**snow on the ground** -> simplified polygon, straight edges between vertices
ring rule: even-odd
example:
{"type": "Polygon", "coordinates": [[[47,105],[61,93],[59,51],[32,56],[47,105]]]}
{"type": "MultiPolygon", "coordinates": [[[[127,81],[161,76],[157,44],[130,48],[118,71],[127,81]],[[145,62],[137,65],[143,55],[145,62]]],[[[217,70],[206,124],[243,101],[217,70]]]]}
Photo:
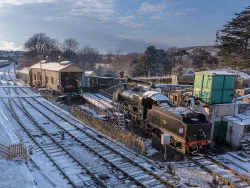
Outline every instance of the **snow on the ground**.
{"type": "Polygon", "coordinates": [[[208,173],[200,169],[195,169],[177,168],[179,169],[175,169],[175,172],[178,177],[181,177],[181,182],[184,184],[191,184],[191,187],[196,187],[209,188],[211,187],[210,183],[212,182],[212,178],[211,174],[208,173]]]}
{"type": "Polygon", "coordinates": [[[25,166],[24,160],[17,161],[10,161],[1,157],[0,158],[0,187],[3,188],[33,188],[37,187],[35,184],[34,179],[26,165],[25,166]]]}
{"type": "Polygon", "coordinates": [[[250,178],[250,158],[241,158],[238,154],[238,152],[229,152],[228,154],[220,155],[215,157],[215,159],[223,163],[224,164],[237,172],[250,178]]]}
{"type": "Polygon", "coordinates": [[[20,142],[20,140],[17,135],[17,131],[16,133],[10,122],[7,118],[2,111],[1,109],[0,111],[0,143],[3,144],[7,145],[12,144],[16,144],[20,142]]]}
{"type": "Polygon", "coordinates": [[[154,148],[152,146],[152,140],[145,140],[144,142],[146,146],[146,150],[147,156],[151,156],[154,155],[154,154],[160,152],[158,151],[154,148]]]}

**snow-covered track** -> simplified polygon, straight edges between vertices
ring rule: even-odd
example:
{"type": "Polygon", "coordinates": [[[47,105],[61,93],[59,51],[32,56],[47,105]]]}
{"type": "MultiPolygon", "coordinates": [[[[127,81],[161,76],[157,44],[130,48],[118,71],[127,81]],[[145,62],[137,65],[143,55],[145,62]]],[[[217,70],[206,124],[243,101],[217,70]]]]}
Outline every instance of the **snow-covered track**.
{"type": "MultiPolygon", "coordinates": [[[[69,148],[65,142],[58,133],[63,132],[67,141],[70,142],[76,142],[80,144],[96,155],[97,157],[102,159],[108,165],[118,171],[122,172],[127,177],[135,183],[133,187],[137,185],[140,187],[175,187],[177,186],[169,182],[176,179],[170,175],[166,175],[165,170],[157,167],[154,163],[136,154],[105,138],[100,134],[87,127],[83,127],[82,123],[81,123],[72,117],[63,113],[47,102],[40,99],[32,98],[14,98],[9,100],[11,100],[11,104],[15,106],[17,112],[24,114],[19,114],[20,119],[24,117],[30,121],[29,125],[33,125],[36,127],[24,127],[28,130],[30,130],[39,134],[43,135],[44,138],[57,146],[56,150],[63,151],[65,155],[72,159],[81,167],[81,163],[72,155],[68,152],[69,148]],[[46,120],[56,131],[49,132],[50,130],[46,128],[46,126],[41,125],[42,120],[46,120]],[[42,132],[37,133],[39,129],[42,132]],[[39,116],[33,114],[41,114],[39,116]]],[[[22,91],[26,93],[25,88],[14,88],[17,93],[22,91]]],[[[74,185],[70,177],[68,177],[69,182],[74,185]]],[[[12,82],[17,86],[14,81],[12,82]]],[[[174,183],[178,185],[178,182],[174,183]]]]}
{"type": "Polygon", "coordinates": [[[39,122],[32,117],[32,116],[23,105],[21,101],[18,102],[13,99],[9,99],[9,109],[13,114],[26,133],[30,136],[35,143],[45,154],[57,168],[73,187],[80,187],[84,186],[97,187],[106,187],[100,179],[93,174],[84,166],[73,156],[67,151],[66,147],[66,143],[60,141],[60,135],[56,135],[52,136],[46,129],[41,126],[39,122]]]}
{"type": "Polygon", "coordinates": [[[197,164],[204,168],[213,174],[219,177],[225,184],[230,186],[231,187],[237,188],[250,187],[250,183],[248,178],[244,177],[244,178],[238,173],[229,168],[215,160],[207,156],[201,157],[203,156],[198,156],[200,157],[192,157],[192,160],[197,164]]]}
{"type": "Polygon", "coordinates": [[[216,176],[227,185],[233,188],[246,188],[250,187],[250,183],[249,178],[233,170],[225,165],[214,159],[208,155],[200,156],[188,156],[186,155],[180,150],[173,147],[170,147],[177,151],[185,157],[191,161],[190,165],[194,166],[194,164],[207,171],[212,174],[216,176]]]}
{"type": "Polygon", "coordinates": [[[144,160],[141,164],[133,160],[130,155],[126,155],[118,151],[118,148],[115,149],[100,139],[100,135],[95,135],[87,130],[83,129],[79,126],[74,125],[71,121],[67,120],[63,117],[57,114],[53,111],[42,104],[44,103],[39,103],[38,100],[30,99],[22,99],[27,102],[28,108],[29,109],[33,108],[33,110],[37,110],[37,114],[39,113],[45,117],[44,121],[48,121],[53,123],[53,126],[56,126],[60,131],[64,131],[66,137],[70,137],[79,143],[93,153],[99,158],[103,159],[110,166],[121,172],[132,180],[138,185],[142,187],[166,187],[164,186],[172,187],[176,186],[168,182],[170,177],[163,177],[163,171],[160,169],[157,170],[157,167],[155,167],[154,172],[142,165],[150,166],[144,160]],[[51,113],[54,113],[53,119],[49,117],[51,117],[51,113]]]}
{"type": "Polygon", "coordinates": [[[110,95],[110,94],[103,91],[99,90],[99,93],[104,96],[110,99],[111,101],[112,99],[112,95],[110,95]]]}

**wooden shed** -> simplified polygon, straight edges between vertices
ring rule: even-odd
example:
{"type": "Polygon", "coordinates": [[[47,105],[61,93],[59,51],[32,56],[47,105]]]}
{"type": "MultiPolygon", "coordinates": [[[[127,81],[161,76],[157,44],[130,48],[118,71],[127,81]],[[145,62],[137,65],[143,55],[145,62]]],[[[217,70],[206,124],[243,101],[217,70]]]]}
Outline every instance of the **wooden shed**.
{"type": "Polygon", "coordinates": [[[66,86],[70,86],[81,87],[82,85],[83,76],[84,70],[79,66],[69,61],[55,62],[48,62],[44,60],[32,66],[31,67],[31,75],[33,85],[40,87],[45,87],[56,90],[62,90],[62,88],[66,86]]]}

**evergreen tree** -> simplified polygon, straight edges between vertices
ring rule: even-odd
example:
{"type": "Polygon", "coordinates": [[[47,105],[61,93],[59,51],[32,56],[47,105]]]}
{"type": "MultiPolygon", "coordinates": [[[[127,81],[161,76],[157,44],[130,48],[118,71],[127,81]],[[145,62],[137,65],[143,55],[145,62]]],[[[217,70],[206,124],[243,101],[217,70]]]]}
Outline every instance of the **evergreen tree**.
{"type": "Polygon", "coordinates": [[[151,76],[151,75],[155,75],[155,71],[157,66],[157,51],[155,47],[153,46],[149,46],[144,53],[144,64],[146,68],[147,72],[147,74],[151,76]]]}
{"type": "Polygon", "coordinates": [[[224,26],[223,30],[220,31],[220,34],[217,34],[217,38],[216,41],[218,41],[221,46],[220,45],[221,50],[220,54],[219,54],[223,63],[233,68],[243,69],[250,66],[250,6],[248,6],[245,10],[238,14],[235,14],[235,17],[225,25],[224,26]]]}
{"type": "Polygon", "coordinates": [[[193,51],[190,55],[190,56],[192,59],[193,60],[193,64],[197,69],[201,69],[202,67],[209,68],[215,68],[217,66],[218,62],[217,58],[212,56],[211,55],[210,53],[205,50],[200,48],[197,48],[193,50],[193,51]]]}
{"type": "Polygon", "coordinates": [[[141,57],[135,59],[132,63],[131,77],[132,76],[164,76],[168,73],[171,73],[172,67],[169,60],[168,59],[168,54],[162,49],[157,49],[153,46],[149,46],[141,57]]]}

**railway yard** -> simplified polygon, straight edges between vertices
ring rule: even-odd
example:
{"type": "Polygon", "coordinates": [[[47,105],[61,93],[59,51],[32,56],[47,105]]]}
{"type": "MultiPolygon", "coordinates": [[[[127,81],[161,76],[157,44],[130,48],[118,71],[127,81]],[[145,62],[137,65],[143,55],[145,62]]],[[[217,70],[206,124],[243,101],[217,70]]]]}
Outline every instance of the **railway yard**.
{"type": "MultiPolygon", "coordinates": [[[[80,121],[61,108],[49,102],[40,95],[24,85],[16,79],[12,65],[8,65],[0,68],[1,79],[0,92],[0,109],[4,114],[9,124],[11,130],[9,134],[15,135],[22,144],[28,149],[27,153],[29,157],[27,164],[21,159],[12,162],[25,166],[30,187],[140,187],[230,187],[250,187],[250,157],[240,157],[236,151],[229,152],[220,150],[216,151],[210,150],[207,155],[193,156],[189,156],[182,154],[184,159],[180,161],[171,161],[165,162],[153,160],[150,156],[140,154],[130,149],[123,144],[118,142],[95,130],[86,123],[80,121]]],[[[115,110],[120,108],[107,93],[103,92],[89,93],[82,93],[83,98],[90,104],[108,113],[114,113],[115,110]]],[[[92,116],[100,117],[96,111],[93,110],[92,116]]],[[[176,112],[180,113],[184,110],[176,108],[176,112]]],[[[8,163],[1,158],[0,163],[8,163]]],[[[91,109],[84,106],[85,110],[91,111],[91,109]]],[[[118,124],[120,125],[120,120],[118,117],[118,124]]],[[[178,153],[178,149],[174,148],[178,153]]]]}

